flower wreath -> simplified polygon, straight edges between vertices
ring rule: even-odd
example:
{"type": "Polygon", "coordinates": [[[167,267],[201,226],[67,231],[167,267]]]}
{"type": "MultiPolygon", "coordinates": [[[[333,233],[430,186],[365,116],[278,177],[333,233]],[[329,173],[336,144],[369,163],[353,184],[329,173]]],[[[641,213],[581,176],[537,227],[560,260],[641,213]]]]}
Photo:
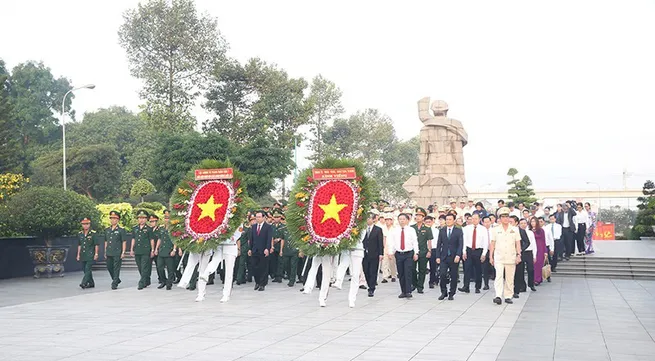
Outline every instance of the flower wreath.
{"type": "Polygon", "coordinates": [[[213,160],[205,160],[193,168],[178,185],[170,200],[172,207],[170,225],[170,230],[174,243],[183,250],[193,253],[200,253],[204,251],[217,248],[220,244],[230,238],[241,225],[247,214],[245,186],[241,181],[243,175],[228,162],[224,162],[213,160]],[[195,169],[219,169],[221,168],[233,168],[233,179],[228,179],[201,181],[195,182],[195,169]],[[202,209],[209,204],[208,211],[202,209]]]}
{"type": "Polygon", "coordinates": [[[360,230],[366,227],[365,215],[370,208],[369,203],[372,199],[371,192],[374,185],[363,173],[363,165],[357,161],[349,160],[327,159],[315,165],[316,168],[327,169],[345,168],[354,167],[356,172],[356,179],[314,180],[312,176],[312,169],[307,169],[301,173],[290,195],[289,207],[286,213],[287,224],[295,246],[307,256],[322,255],[338,255],[341,251],[353,248],[358,243],[360,230]]]}

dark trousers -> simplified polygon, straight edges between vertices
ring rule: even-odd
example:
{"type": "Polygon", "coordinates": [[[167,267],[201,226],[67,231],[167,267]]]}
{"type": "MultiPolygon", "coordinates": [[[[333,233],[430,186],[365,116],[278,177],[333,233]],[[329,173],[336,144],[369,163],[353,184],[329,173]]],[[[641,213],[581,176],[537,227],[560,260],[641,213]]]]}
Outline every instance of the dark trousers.
{"type": "Polygon", "coordinates": [[[430,273],[429,280],[429,284],[433,284],[435,285],[437,284],[439,280],[438,265],[436,262],[436,249],[432,249],[431,252],[431,256],[429,260],[430,273]]]}
{"type": "Polygon", "coordinates": [[[279,250],[274,251],[276,252],[270,253],[269,254],[269,272],[268,272],[271,278],[281,278],[281,275],[278,274],[279,262],[279,250]]]}
{"type": "Polygon", "coordinates": [[[585,253],[585,244],[586,228],[586,224],[581,222],[578,226],[576,236],[576,241],[577,245],[578,253],[585,253]]]}
{"type": "Polygon", "coordinates": [[[305,264],[305,260],[307,256],[303,257],[298,259],[296,273],[297,271],[297,278],[300,283],[304,283],[304,281],[303,268],[305,264]]]}
{"type": "Polygon", "coordinates": [[[121,282],[120,277],[120,273],[122,262],[121,256],[106,256],[106,266],[112,280],[112,286],[117,286],[121,282]]]}
{"type": "Polygon", "coordinates": [[[469,288],[471,278],[475,279],[475,289],[480,289],[482,284],[482,262],[481,264],[482,249],[472,249],[468,247],[466,248],[467,260],[463,263],[466,265],[464,269],[468,269],[468,273],[465,272],[464,277],[464,281],[463,288],[468,290],[469,288]]]}
{"type": "Polygon", "coordinates": [[[440,283],[441,293],[444,295],[448,294],[450,295],[454,295],[456,292],[458,277],[458,273],[459,263],[455,263],[454,256],[451,255],[441,260],[440,267],[440,283]],[[450,275],[450,292],[448,293],[447,286],[448,280],[447,280],[450,275]]]}
{"type": "Polygon", "coordinates": [[[414,263],[413,259],[414,253],[413,251],[409,251],[405,252],[396,252],[395,255],[398,276],[401,288],[401,293],[406,294],[411,294],[412,288],[412,278],[413,274],[412,269],[414,263]]]}
{"type": "Polygon", "coordinates": [[[148,286],[150,283],[150,274],[152,262],[148,254],[135,254],[135,261],[140,275],[140,279],[137,285],[141,288],[148,286]]]}
{"type": "Polygon", "coordinates": [[[157,256],[157,273],[161,276],[164,281],[163,283],[169,288],[171,287],[175,278],[175,267],[174,265],[175,261],[174,257],[166,256],[168,257],[157,256]]]}
{"type": "Polygon", "coordinates": [[[489,282],[490,278],[495,280],[495,267],[491,265],[490,261],[489,260],[489,252],[488,250],[484,262],[482,262],[482,276],[484,283],[484,284],[487,288],[489,286],[489,282]]]}
{"type": "Polygon", "coordinates": [[[236,279],[238,283],[246,283],[247,279],[249,282],[252,278],[252,269],[250,266],[249,258],[245,252],[246,251],[242,251],[241,255],[237,257],[236,263],[238,266],[237,275],[236,279]]]}
{"type": "Polygon", "coordinates": [[[175,279],[179,281],[181,279],[182,275],[181,269],[179,266],[180,262],[182,261],[182,257],[180,256],[178,252],[177,251],[174,257],[175,278],[175,279]]]}
{"type": "Polygon", "coordinates": [[[84,272],[83,278],[81,284],[82,285],[86,287],[94,287],[95,283],[92,274],[92,267],[94,263],[93,259],[88,261],[81,261],[82,264],[82,268],[84,272]]]}
{"type": "Polygon", "coordinates": [[[297,264],[299,259],[297,255],[292,253],[290,256],[285,255],[281,257],[280,268],[281,269],[280,273],[284,276],[285,271],[288,273],[289,285],[294,285],[296,280],[297,264]]]}
{"type": "Polygon", "coordinates": [[[527,268],[528,278],[528,287],[534,287],[534,260],[532,251],[523,251],[521,257],[521,261],[516,267],[515,277],[514,282],[514,293],[517,294],[520,292],[525,292],[527,289],[525,281],[525,273],[527,268]]]}
{"type": "Polygon", "coordinates": [[[558,260],[562,257],[564,245],[563,247],[563,241],[560,239],[556,239],[554,242],[554,252],[553,256],[549,259],[549,261],[551,265],[551,269],[554,270],[557,268],[558,260]]]}
{"type": "Polygon", "coordinates": [[[369,291],[373,291],[376,289],[376,285],[379,266],[379,256],[365,256],[362,261],[363,271],[365,276],[369,291]]]}
{"type": "Polygon", "coordinates": [[[566,259],[570,258],[571,254],[574,253],[574,241],[575,235],[571,228],[567,227],[562,229],[562,237],[565,249],[564,250],[564,255],[566,259]]]}
{"type": "Polygon", "coordinates": [[[255,283],[261,286],[265,286],[268,282],[269,270],[269,260],[270,256],[267,257],[263,254],[259,254],[253,253],[251,257],[252,263],[255,273],[255,283]]]}
{"type": "Polygon", "coordinates": [[[419,259],[414,263],[413,270],[413,288],[420,290],[423,290],[427,271],[427,267],[429,260],[425,254],[419,254],[419,259]]]}

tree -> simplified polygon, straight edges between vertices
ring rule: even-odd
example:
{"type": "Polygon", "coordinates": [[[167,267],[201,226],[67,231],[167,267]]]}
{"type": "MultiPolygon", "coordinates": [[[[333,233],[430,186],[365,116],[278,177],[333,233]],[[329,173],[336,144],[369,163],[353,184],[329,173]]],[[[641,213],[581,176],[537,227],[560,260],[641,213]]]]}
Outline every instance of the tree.
{"type": "Polygon", "coordinates": [[[179,182],[192,167],[205,159],[225,160],[235,154],[234,147],[227,139],[222,136],[215,134],[210,134],[202,135],[196,132],[192,132],[185,134],[168,134],[162,135],[161,140],[155,148],[155,152],[158,156],[157,162],[152,163],[152,181],[156,188],[161,192],[171,194],[179,182]]]}
{"type": "MultiPolygon", "coordinates": [[[[84,194],[91,199],[105,199],[116,196],[120,178],[120,167],[119,154],[112,145],[101,144],[67,149],[67,183],[71,189],[84,194]]],[[[32,163],[33,175],[32,179],[35,185],[62,186],[62,152],[57,150],[40,157],[32,163]]]]}
{"type": "Polygon", "coordinates": [[[419,156],[420,138],[417,136],[406,141],[396,141],[392,143],[390,149],[382,155],[383,165],[377,173],[378,177],[376,180],[380,187],[381,198],[388,200],[406,200],[408,196],[407,192],[403,187],[404,182],[412,175],[417,175],[419,171],[419,156]]]}
{"type": "Polygon", "coordinates": [[[640,239],[640,237],[651,237],[655,236],[655,232],[652,227],[655,226],[655,184],[650,179],[644,183],[642,190],[643,196],[636,198],[639,202],[637,215],[632,230],[631,239],[640,239]]]}
{"type": "Polygon", "coordinates": [[[217,29],[217,21],[206,14],[198,14],[193,0],[151,0],[146,3],[124,13],[124,21],[118,32],[120,45],[126,50],[131,74],[145,83],[140,96],[146,100],[146,112],[153,127],[180,132],[192,131],[196,121],[190,116],[189,110],[213,67],[223,59],[227,45],[217,29]]]}
{"type": "Polygon", "coordinates": [[[508,197],[516,204],[521,202],[527,205],[536,202],[535,193],[531,186],[533,185],[532,181],[529,176],[525,175],[520,179],[516,178],[518,170],[514,168],[509,168],[507,175],[512,178],[507,184],[511,187],[508,190],[508,197]]]}
{"type": "Polygon", "coordinates": [[[119,194],[123,197],[128,197],[132,186],[138,179],[149,175],[150,166],[155,156],[154,152],[159,139],[154,131],[149,128],[146,121],[123,107],[113,107],[101,109],[94,112],[85,113],[82,122],[67,125],[67,146],[72,147],[80,147],[90,144],[106,144],[114,146],[119,155],[121,170],[120,168],[119,194]]]}
{"type": "Polygon", "coordinates": [[[145,179],[138,179],[134,184],[131,189],[130,196],[133,197],[140,197],[142,204],[144,201],[143,197],[152,193],[156,192],[154,185],[149,181],[145,179]]]}
{"type": "Polygon", "coordinates": [[[10,95],[10,75],[7,70],[4,61],[0,60],[0,172],[7,172],[21,170],[20,166],[19,139],[15,130],[14,124],[12,121],[12,111],[10,95]]]}
{"type": "MultiPolygon", "coordinates": [[[[10,79],[10,94],[12,129],[18,136],[20,140],[20,172],[27,174],[29,162],[35,157],[30,148],[37,144],[43,144],[54,139],[59,139],[61,135],[59,130],[58,121],[52,112],[60,113],[64,94],[72,88],[68,79],[62,77],[55,79],[49,68],[40,62],[27,62],[14,67],[10,79]]],[[[68,113],[74,95],[70,94],[66,99],[65,109],[68,113]]],[[[74,119],[74,112],[69,112],[70,117],[74,119]]]]}
{"type": "Polygon", "coordinates": [[[22,174],[5,173],[0,175],[0,203],[4,201],[24,188],[29,182],[29,178],[25,178],[22,174]]]}
{"type": "Polygon", "coordinates": [[[601,209],[599,212],[598,218],[607,223],[613,223],[615,228],[615,233],[618,234],[624,235],[624,237],[630,237],[631,228],[635,221],[637,212],[631,209],[623,208],[616,206],[609,209],[601,209]]]}
{"type": "Polygon", "coordinates": [[[314,139],[309,148],[313,153],[310,159],[315,161],[323,158],[323,147],[324,149],[323,136],[329,123],[336,117],[341,115],[344,111],[341,101],[342,92],[334,83],[318,75],[312,81],[308,102],[312,111],[312,115],[309,122],[314,139]]]}
{"type": "Polygon", "coordinates": [[[234,158],[234,163],[244,175],[244,180],[247,185],[247,191],[250,196],[256,199],[262,198],[269,194],[275,187],[275,180],[283,178],[289,174],[293,165],[290,150],[274,147],[268,139],[260,137],[249,144],[237,150],[237,154],[234,158]]]}
{"type": "Polygon", "coordinates": [[[100,221],[100,214],[93,201],[72,191],[65,191],[61,188],[43,187],[33,187],[18,193],[9,199],[6,207],[0,209],[0,219],[4,220],[9,231],[22,234],[42,237],[48,246],[55,237],[76,234],[81,228],[79,223],[82,218],[86,217],[92,220],[92,226],[97,227],[100,221]]]}

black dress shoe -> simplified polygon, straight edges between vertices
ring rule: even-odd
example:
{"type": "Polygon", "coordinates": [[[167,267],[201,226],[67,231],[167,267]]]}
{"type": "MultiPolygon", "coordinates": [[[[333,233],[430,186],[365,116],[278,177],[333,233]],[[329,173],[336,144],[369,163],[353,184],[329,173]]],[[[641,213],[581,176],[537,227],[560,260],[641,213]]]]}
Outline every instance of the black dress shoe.
{"type": "Polygon", "coordinates": [[[513,293],[513,298],[519,299],[517,298],[519,298],[519,294],[515,293],[514,295],[513,293]]]}
{"type": "Polygon", "coordinates": [[[448,300],[452,301],[453,299],[454,301],[454,296],[453,295],[449,295],[448,298],[448,300]]]}
{"type": "Polygon", "coordinates": [[[171,290],[172,288],[172,286],[171,285],[167,285],[166,288],[166,290],[171,290]]]}
{"type": "Polygon", "coordinates": [[[475,289],[475,293],[478,294],[480,293],[480,289],[475,289]]]}
{"type": "Polygon", "coordinates": [[[531,291],[535,292],[538,290],[534,287],[530,287],[531,291]]]}
{"type": "Polygon", "coordinates": [[[387,279],[384,279],[380,282],[383,283],[388,283],[387,279]]]}
{"type": "Polygon", "coordinates": [[[293,287],[294,285],[294,283],[288,283],[288,285],[287,283],[288,287],[293,287]]]}
{"type": "Polygon", "coordinates": [[[406,293],[406,298],[411,298],[414,296],[410,293],[408,293],[407,295],[406,293]]]}
{"type": "Polygon", "coordinates": [[[468,288],[461,287],[463,288],[459,288],[457,289],[461,292],[467,293],[470,293],[470,289],[468,288]]]}
{"type": "Polygon", "coordinates": [[[116,290],[117,289],[117,285],[112,285],[111,288],[112,290],[116,290]]]}
{"type": "Polygon", "coordinates": [[[259,287],[258,291],[264,291],[265,290],[265,286],[263,285],[259,287]]]}
{"type": "Polygon", "coordinates": [[[434,289],[435,287],[436,286],[432,283],[430,283],[429,286],[430,289],[434,289]]]}
{"type": "Polygon", "coordinates": [[[188,290],[192,291],[196,290],[196,286],[194,285],[190,285],[188,288],[188,290]]]}
{"type": "Polygon", "coordinates": [[[157,288],[157,289],[161,289],[165,287],[166,285],[164,283],[160,283],[157,288]]]}
{"type": "Polygon", "coordinates": [[[501,305],[502,303],[502,301],[500,297],[495,297],[497,298],[494,298],[493,302],[497,304],[497,305],[501,305]]]}
{"type": "Polygon", "coordinates": [[[259,284],[257,284],[254,286],[254,290],[256,291],[260,288],[259,284]]]}
{"type": "Polygon", "coordinates": [[[416,291],[420,294],[423,294],[424,293],[423,289],[419,289],[416,291]]]}
{"type": "Polygon", "coordinates": [[[447,297],[449,297],[445,294],[440,294],[442,295],[438,297],[438,300],[443,300],[447,297]]]}
{"type": "Polygon", "coordinates": [[[505,298],[505,303],[509,304],[513,304],[513,300],[509,298],[507,298],[506,300],[505,298]]]}
{"type": "Polygon", "coordinates": [[[396,282],[396,278],[391,278],[391,282],[396,282]]]}
{"type": "Polygon", "coordinates": [[[363,285],[360,285],[359,288],[362,289],[367,289],[367,287],[363,285]]]}
{"type": "Polygon", "coordinates": [[[549,282],[551,282],[551,278],[549,276],[547,279],[547,282],[551,283],[549,282]]]}
{"type": "Polygon", "coordinates": [[[402,293],[397,297],[400,298],[406,298],[406,295],[403,293],[402,293]]]}
{"type": "Polygon", "coordinates": [[[372,291],[368,291],[368,297],[373,297],[374,296],[374,292],[372,291]]]}
{"type": "Polygon", "coordinates": [[[81,284],[78,286],[83,289],[87,288],[85,285],[81,284]]]}
{"type": "Polygon", "coordinates": [[[483,288],[483,290],[489,290],[489,286],[487,285],[486,284],[483,288]]]}
{"type": "Polygon", "coordinates": [[[139,290],[143,290],[144,287],[142,286],[138,286],[137,289],[139,290]]]}

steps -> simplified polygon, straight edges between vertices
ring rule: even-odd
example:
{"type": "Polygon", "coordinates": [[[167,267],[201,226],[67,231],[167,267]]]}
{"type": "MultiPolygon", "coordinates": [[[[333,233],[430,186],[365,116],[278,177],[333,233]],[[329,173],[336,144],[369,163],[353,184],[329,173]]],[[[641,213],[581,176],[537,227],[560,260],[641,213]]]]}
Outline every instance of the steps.
{"type": "MultiPolygon", "coordinates": [[[[123,259],[121,269],[124,270],[128,269],[132,269],[136,270],[137,266],[135,260],[136,259],[132,256],[126,255],[123,259]]],[[[92,268],[94,270],[106,270],[106,260],[102,259],[95,262],[92,268]]],[[[153,263],[153,267],[154,269],[154,265],[153,263]]]]}
{"type": "Polygon", "coordinates": [[[558,263],[557,271],[554,275],[558,277],[582,277],[595,278],[618,279],[651,280],[655,280],[655,259],[641,258],[619,258],[588,256],[574,256],[568,261],[562,261],[558,263]]]}

